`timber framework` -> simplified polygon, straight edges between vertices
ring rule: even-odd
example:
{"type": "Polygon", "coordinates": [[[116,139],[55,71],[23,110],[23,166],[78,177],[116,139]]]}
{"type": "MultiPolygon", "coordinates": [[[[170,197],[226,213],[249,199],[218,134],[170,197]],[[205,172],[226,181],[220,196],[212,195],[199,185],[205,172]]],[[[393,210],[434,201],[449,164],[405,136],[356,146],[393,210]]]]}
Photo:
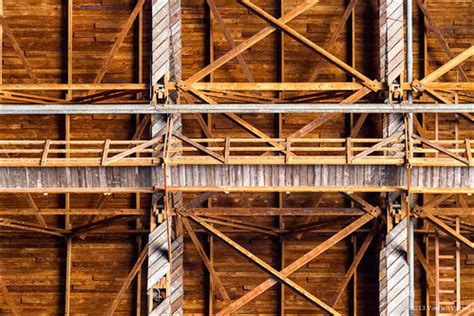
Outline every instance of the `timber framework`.
{"type": "Polygon", "coordinates": [[[232,1],[210,0],[0,0],[0,249],[0,315],[474,315],[474,88],[473,3],[469,0],[240,0],[232,1]]]}

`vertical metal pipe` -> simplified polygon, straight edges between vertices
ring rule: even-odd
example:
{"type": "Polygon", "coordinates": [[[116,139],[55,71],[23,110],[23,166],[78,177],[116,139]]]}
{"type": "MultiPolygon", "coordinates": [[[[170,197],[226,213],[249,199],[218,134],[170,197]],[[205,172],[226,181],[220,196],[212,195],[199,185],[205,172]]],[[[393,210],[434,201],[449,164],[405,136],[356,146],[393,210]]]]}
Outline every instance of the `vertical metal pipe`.
{"type": "MultiPolygon", "coordinates": [[[[415,294],[414,285],[414,219],[411,214],[411,210],[413,206],[413,194],[409,193],[408,213],[409,227],[408,231],[409,235],[408,238],[409,260],[409,314],[414,316],[414,298],[415,294]]],[[[407,82],[413,82],[413,56],[412,37],[413,33],[412,4],[412,0],[407,0],[406,7],[406,21],[407,43],[407,82]]],[[[409,113],[408,126],[409,131],[408,132],[409,141],[411,144],[411,137],[413,133],[413,113],[409,113]]],[[[413,104],[413,96],[412,91],[408,91],[408,103],[413,104]]],[[[411,176],[411,172],[407,173],[412,177],[411,176]]]]}

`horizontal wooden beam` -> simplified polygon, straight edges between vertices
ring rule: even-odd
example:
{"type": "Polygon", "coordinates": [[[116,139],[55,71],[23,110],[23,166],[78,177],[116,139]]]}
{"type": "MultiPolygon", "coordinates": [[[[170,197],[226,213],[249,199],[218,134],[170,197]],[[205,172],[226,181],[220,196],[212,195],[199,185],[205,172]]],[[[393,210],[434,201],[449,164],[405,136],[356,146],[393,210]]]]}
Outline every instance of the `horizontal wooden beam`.
{"type": "MultiPolygon", "coordinates": [[[[222,192],[226,193],[237,192],[247,192],[256,193],[275,192],[273,193],[282,192],[331,192],[335,193],[342,192],[396,192],[407,188],[406,187],[392,186],[394,187],[380,186],[320,186],[255,186],[211,186],[169,186],[168,184],[167,189],[170,192],[222,192]]],[[[161,187],[157,187],[157,189],[162,189],[161,187]]]]}
{"type": "MultiPolygon", "coordinates": [[[[166,189],[170,192],[187,192],[191,193],[202,192],[214,192],[231,193],[235,192],[262,193],[280,192],[284,193],[301,192],[330,192],[334,193],[353,192],[399,192],[407,190],[407,186],[403,185],[404,186],[395,185],[397,186],[176,186],[168,185],[166,189]]],[[[433,188],[418,186],[410,186],[410,192],[418,194],[474,194],[474,188],[465,187],[461,188],[439,187],[433,187],[433,188]]],[[[164,186],[156,186],[155,190],[164,190],[164,186]]]]}
{"type": "Polygon", "coordinates": [[[114,209],[110,208],[106,209],[96,209],[98,208],[91,209],[87,208],[81,209],[70,209],[48,208],[43,209],[0,209],[0,216],[7,215],[37,215],[35,214],[44,215],[146,215],[148,210],[142,209],[136,209],[118,208],[114,209]]]}
{"type": "Polygon", "coordinates": [[[281,215],[302,216],[359,216],[364,214],[365,212],[357,208],[290,208],[255,207],[213,207],[209,208],[193,208],[189,213],[200,216],[253,216],[277,216],[281,215]]]}
{"type": "Polygon", "coordinates": [[[103,187],[89,188],[58,187],[54,188],[53,187],[43,188],[15,188],[0,188],[0,194],[23,194],[27,193],[38,194],[62,194],[66,193],[81,194],[104,193],[154,193],[155,189],[152,187],[115,187],[101,188],[103,187]]]}
{"type": "Polygon", "coordinates": [[[0,84],[0,91],[6,90],[11,91],[47,91],[60,90],[58,91],[72,90],[76,91],[80,90],[84,91],[89,90],[144,90],[148,88],[148,85],[144,84],[137,84],[130,83],[125,84],[119,83],[116,84],[112,83],[80,84],[82,83],[70,84],[39,83],[33,84],[0,84]]]}

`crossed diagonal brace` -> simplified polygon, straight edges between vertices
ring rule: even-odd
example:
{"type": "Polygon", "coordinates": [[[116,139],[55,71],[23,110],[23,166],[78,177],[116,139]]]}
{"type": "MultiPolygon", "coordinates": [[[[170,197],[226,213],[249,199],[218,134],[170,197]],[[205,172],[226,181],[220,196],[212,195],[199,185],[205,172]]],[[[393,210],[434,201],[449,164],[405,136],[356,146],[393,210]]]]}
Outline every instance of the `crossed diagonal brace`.
{"type": "MultiPolygon", "coordinates": [[[[380,215],[381,211],[378,207],[374,207],[359,197],[357,196],[349,195],[357,201],[367,213],[357,219],[324,242],[313,249],[280,271],[278,271],[250,252],[235,242],[230,238],[212,226],[203,219],[189,212],[190,208],[184,208],[176,212],[186,220],[186,216],[204,228],[211,234],[215,236],[231,247],[271,275],[272,277],[267,280],[242,297],[231,303],[216,315],[228,315],[241,307],[279,282],[280,282],[290,287],[312,303],[333,315],[340,315],[331,306],[316,297],[290,279],[289,276],[300,268],[320,255],[340,241],[364,225],[380,215]]],[[[344,289],[348,278],[350,279],[354,269],[353,267],[346,275],[340,288],[344,289]]],[[[333,300],[333,306],[337,302],[339,297],[336,296],[333,300]]],[[[189,226],[187,230],[191,229],[189,224],[185,226],[189,226]]],[[[356,261],[353,266],[358,266],[356,261]]],[[[371,242],[369,238],[367,243],[371,242]]]]}

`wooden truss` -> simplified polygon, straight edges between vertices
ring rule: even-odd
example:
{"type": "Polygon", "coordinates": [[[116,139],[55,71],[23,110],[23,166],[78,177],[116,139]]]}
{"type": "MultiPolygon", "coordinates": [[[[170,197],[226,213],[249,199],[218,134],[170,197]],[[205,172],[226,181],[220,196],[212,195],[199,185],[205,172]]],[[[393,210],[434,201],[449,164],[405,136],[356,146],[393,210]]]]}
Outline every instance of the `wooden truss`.
{"type": "MultiPolygon", "coordinates": [[[[236,45],[220,14],[214,1],[207,1],[212,13],[231,48],[231,50],[185,80],[178,82],[164,82],[165,91],[178,90],[187,101],[191,100],[190,96],[195,97],[197,101],[210,104],[229,103],[248,103],[263,104],[324,102],[324,100],[340,100],[344,103],[356,103],[372,92],[385,91],[391,94],[391,88],[384,83],[369,78],[352,66],[346,63],[330,53],[357,1],[350,1],[327,45],[326,49],[315,43],[288,25],[288,23],[316,4],[317,0],[304,2],[279,18],[274,17],[249,0],[245,0],[240,3],[270,25],[253,36],[236,45]],[[312,71],[308,82],[255,82],[247,64],[243,58],[242,53],[265,38],[277,29],[314,51],[320,58],[312,71]],[[247,77],[248,83],[234,82],[198,82],[235,58],[238,62],[247,77]],[[328,62],[345,72],[355,80],[351,82],[313,82],[317,77],[321,67],[322,61],[328,62]],[[364,94],[356,96],[357,91],[361,91],[364,87],[368,89],[364,94]],[[348,94],[354,94],[353,98],[348,98],[348,94]]],[[[421,80],[402,83],[400,87],[401,91],[413,91],[419,94],[426,94],[435,100],[444,103],[458,103],[446,95],[458,93],[462,91],[468,92],[474,90],[474,84],[470,83],[460,64],[472,56],[474,51],[474,45],[457,56],[453,54],[424,4],[421,0],[417,2],[426,18],[428,26],[434,32],[444,51],[451,60],[421,80]],[[443,75],[454,68],[458,69],[464,82],[435,82],[443,75]]],[[[467,115],[468,119],[472,120],[472,115],[467,115]]]]}
{"type": "MultiPolygon", "coordinates": [[[[331,305],[322,301],[297,284],[292,281],[289,277],[292,273],[304,265],[316,258],[334,245],[381,214],[381,210],[371,205],[359,197],[350,195],[363,206],[362,215],[357,219],[341,230],[338,230],[333,236],[304,255],[282,270],[278,271],[250,252],[241,246],[221,231],[211,225],[226,226],[248,229],[251,231],[263,233],[274,231],[275,230],[268,227],[259,227],[256,230],[256,225],[229,218],[221,218],[220,221],[215,221],[216,216],[204,217],[195,215],[195,208],[200,204],[199,202],[190,204],[185,208],[176,211],[182,218],[186,230],[190,235],[197,250],[201,258],[212,275],[216,286],[219,290],[225,300],[229,300],[228,294],[222,284],[222,282],[214,269],[195,234],[194,230],[188,221],[189,218],[202,227],[210,234],[218,238],[235,250],[271,275],[272,277],[239,299],[231,303],[217,314],[220,315],[227,315],[235,311],[277,283],[277,280],[283,284],[291,288],[311,302],[325,311],[333,315],[340,315],[334,308],[347,285],[374,236],[376,226],[373,227],[373,231],[369,234],[340,286],[338,292],[331,305]]],[[[279,233],[289,234],[290,232],[280,231],[279,233]]],[[[199,197],[195,199],[202,201],[199,197]]]]}

